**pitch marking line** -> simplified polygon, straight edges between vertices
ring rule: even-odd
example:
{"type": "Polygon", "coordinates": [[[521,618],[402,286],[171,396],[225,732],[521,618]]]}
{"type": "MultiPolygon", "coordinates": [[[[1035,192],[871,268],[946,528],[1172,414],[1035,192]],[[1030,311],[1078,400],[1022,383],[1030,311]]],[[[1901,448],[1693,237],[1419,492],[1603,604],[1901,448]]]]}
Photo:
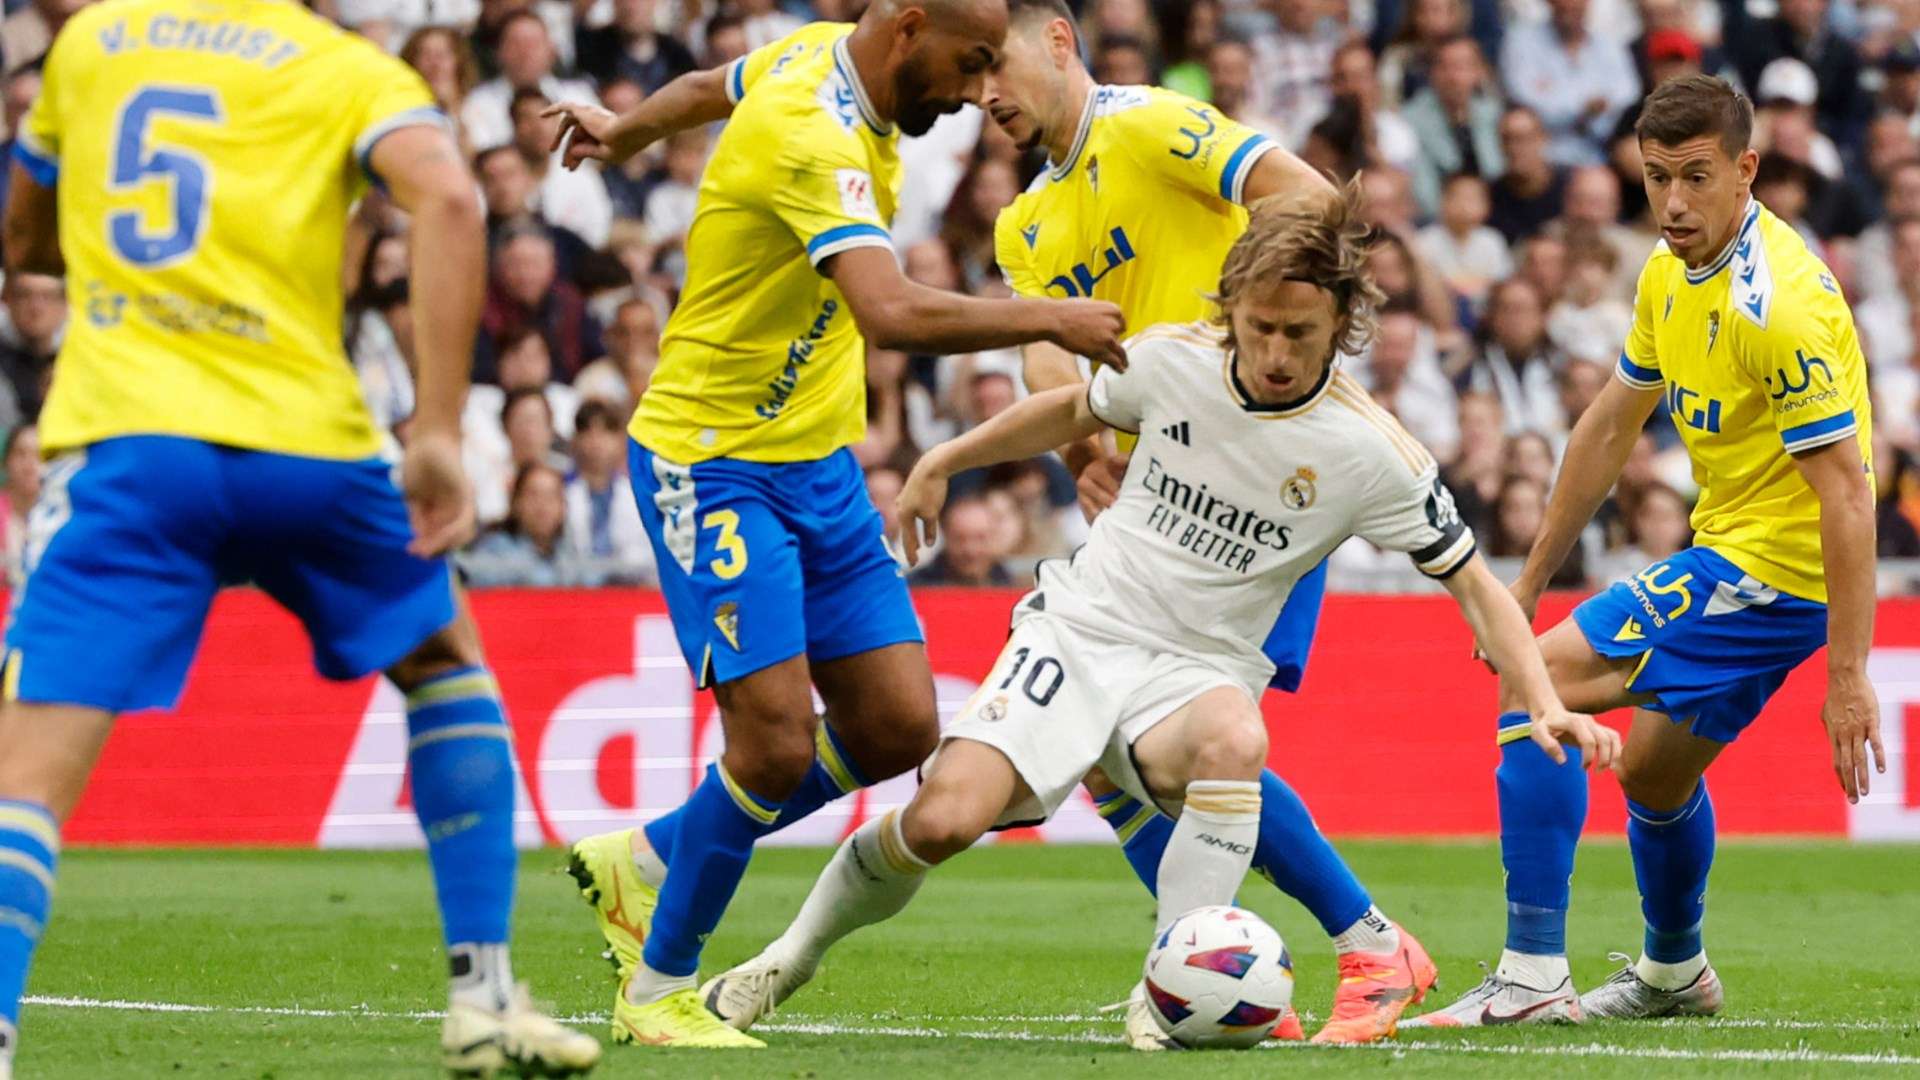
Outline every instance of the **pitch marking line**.
{"type": "MultiPolygon", "coordinates": [[[[1370,1051],[1391,1053],[1430,1052],[1516,1056],[1619,1058],[1686,1061],[1920,1066],[1920,1058],[1891,1052],[1841,1053],[1804,1048],[1698,1050],[1658,1047],[1628,1047],[1598,1043],[1558,1046],[1497,1045],[1399,1040],[1339,1048],[1352,1052],[1370,1051]]],[[[180,1014],[254,1015],[336,1019],[437,1020],[445,1015],[436,1011],[397,1011],[366,1009],[321,1009],[280,1006],[225,1006],[29,994],[23,1003],[47,1007],[180,1014]]],[[[1094,1032],[1053,1034],[1027,1030],[955,1031],[942,1028],[812,1022],[779,1022],[757,1026],[767,1032],[815,1035],[848,1035],[901,1038],[960,1038],[968,1040],[1110,1045],[1117,1049],[1122,1046],[1111,1035],[1094,1032]]],[[[606,1024],[605,1015],[585,1014],[557,1018],[575,1026],[606,1024]]],[[[1304,1045],[1269,1042],[1262,1049],[1302,1050],[1304,1045]]],[[[1751,1027],[1773,1024],[1765,1020],[1716,1025],[1751,1027]]]]}

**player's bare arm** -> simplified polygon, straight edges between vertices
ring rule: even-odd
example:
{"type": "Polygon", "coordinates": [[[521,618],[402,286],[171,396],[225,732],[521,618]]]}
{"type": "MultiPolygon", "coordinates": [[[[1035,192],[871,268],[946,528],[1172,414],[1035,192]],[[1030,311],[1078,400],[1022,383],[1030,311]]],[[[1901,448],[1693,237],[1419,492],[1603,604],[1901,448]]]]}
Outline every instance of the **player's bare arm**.
{"type": "Polygon", "coordinates": [[[1662,391],[1637,389],[1612,378],[1574,427],[1553,485],[1545,522],[1511,591],[1530,624],[1548,582],[1565,560],[1579,536],[1613,486],[1651,412],[1662,398],[1662,391]]]}
{"type": "Polygon", "coordinates": [[[1089,408],[1086,384],[1056,387],[1030,396],[965,434],[933,448],[917,462],[896,501],[904,555],[909,566],[917,564],[922,534],[928,544],[937,539],[938,518],[945,503],[949,478],[960,472],[1035,456],[1057,446],[1099,433],[1106,426],[1089,408]]]}
{"type": "Polygon", "coordinates": [[[617,164],[623,162],[652,144],[684,130],[726,119],[735,107],[725,90],[726,66],[686,73],[676,78],[627,113],[617,115],[598,105],[568,102],[553,104],[541,116],[560,119],[552,149],[566,148],[563,166],[572,170],[588,159],[617,164]]]}
{"type": "MultiPolygon", "coordinates": [[[[1055,448],[1077,483],[1080,506],[1088,522],[1112,504],[1118,493],[1119,476],[1124,470],[1125,458],[1113,455],[1104,435],[1097,433],[1084,439],[1055,448]]],[[[1083,380],[1076,357],[1059,347],[1043,342],[1035,342],[1023,348],[1023,377],[1029,393],[1037,393],[1060,386],[1078,384],[1083,380]]]]}
{"type": "Polygon", "coordinates": [[[59,245],[56,220],[57,193],[55,189],[41,184],[18,162],[13,162],[4,221],[5,267],[8,274],[16,272],[64,276],[65,264],[59,245]]]}
{"type": "Polygon", "coordinates": [[[470,540],[475,524],[473,501],[461,459],[461,418],[467,395],[475,330],[478,325],[486,272],[484,219],[461,156],[447,132],[417,125],[393,132],[375,144],[369,163],[386,184],[395,202],[412,215],[412,307],[418,363],[416,411],[411,425],[403,469],[403,484],[413,520],[415,553],[424,557],[442,554],[470,540]]]}
{"type": "MultiPolygon", "coordinates": [[[[862,247],[835,254],[821,266],[840,288],[864,337],[878,348],[920,353],[949,354],[1014,347],[1041,340],[1124,371],[1126,359],[1120,338],[1126,327],[1118,306],[1095,300],[982,299],[925,287],[906,278],[890,248],[862,247]]],[[[1047,451],[1063,441],[1044,445],[1024,456],[1047,451]]]]}
{"type": "Polygon", "coordinates": [[[1874,494],[1855,439],[1849,438],[1794,456],[1793,463],[1819,499],[1823,566],[1828,592],[1828,691],[1821,716],[1828,732],[1835,774],[1850,803],[1869,793],[1871,772],[1886,772],[1877,697],[1865,669],[1872,636],[1876,597],[1875,567],[1876,531],[1874,494]]]}
{"type": "Polygon", "coordinates": [[[1442,581],[1458,604],[1490,661],[1519,696],[1531,718],[1531,738],[1557,765],[1567,762],[1561,743],[1578,746],[1587,769],[1609,769],[1620,751],[1620,735],[1586,715],[1568,711],[1553,686],[1547,667],[1531,630],[1530,619],[1510,591],[1501,584],[1477,553],[1462,569],[1442,581]]]}
{"type": "Polygon", "coordinates": [[[1281,205],[1317,216],[1327,216],[1341,198],[1336,186],[1311,165],[1296,155],[1283,149],[1275,148],[1262,154],[1245,181],[1243,200],[1248,208],[1268,198],[1279,198],[1281,205]]]}

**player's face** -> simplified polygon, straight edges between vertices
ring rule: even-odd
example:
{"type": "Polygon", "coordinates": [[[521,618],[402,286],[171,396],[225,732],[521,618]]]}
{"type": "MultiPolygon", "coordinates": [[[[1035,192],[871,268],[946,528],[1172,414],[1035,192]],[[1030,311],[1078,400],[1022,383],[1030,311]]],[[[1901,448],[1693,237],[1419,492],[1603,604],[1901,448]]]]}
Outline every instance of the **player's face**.
{"type": "Polygon", "coordinates": [[[898,18],[898,44],[905,56],[896,69],[894,79],[895,121],[907,136],[924,135],[941,115],[957,112],[963,104],[981,104],[987,72],[995,63],[1007,33],[1005,5],[982,2],[932,21],[922,9],[910,9],[898,18]]]}
{"type": "Polygon", "coordinates": [[[1749,148],[1737,157],[1728,154],[1717,135],[1708,134],[1672,145],[1647,139],[1641,145],[1645,191],[1665,241],[1688,266],[1698,267],[1714,260],[1735,233],[1757,165],[1757,154],[1749,148]]]}
{"type": "Polygon", "coordinates": [[[1036,21],[1018,26],[1007,37],[996,64],[987,76],[982,106],[1023,153],[1048,140],[1050,125],[1060,122],[1058,115],[1064,95],[1064,81],[1051,39],[1051,24],[1036,21]]]}
{"type": "Polygon", "coordinates": [[[1268,286],[1251,288],[1234,302],[1229,314],[1236,351],[1235,371],[1247,393],[1259,404],[1283,404],[1300,398],[1315,389],[1332,356],[1334,339],[1341,329],[1333,294],[1318,285],[1300,281],[1282,281],[1268,286]]]}

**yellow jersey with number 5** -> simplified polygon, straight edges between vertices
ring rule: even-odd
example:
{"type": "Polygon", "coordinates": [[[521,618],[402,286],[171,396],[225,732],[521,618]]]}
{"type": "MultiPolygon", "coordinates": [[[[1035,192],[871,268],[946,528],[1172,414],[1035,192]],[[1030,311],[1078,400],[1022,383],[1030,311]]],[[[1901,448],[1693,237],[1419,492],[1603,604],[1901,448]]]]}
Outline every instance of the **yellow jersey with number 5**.
{"type": "Polygon", "coordinates": [[[404,126],[444,123],[423,80],[398,59],[285,0],[109,0],[84,8],[68,22],[49,51],[41,94],[18,133],[15,156],[40,183],[55,187],[71,317],[41,424],[42,444],[49,453],[131,433],[174,435],[249,449],[336,459],[372,457],[381,445],[342,345],[342,247],[349,210],[366,186],[365,163],[377,139],[404,126]]]}
{"type": "Polygon", "coordinates": [[[1871,412],[1865,364],[1849,308],[1830,272],[1792,227],[1751,199],[1734,242],[1712,263],[1693,271],[1661,242],[1640,275],[1632,327],[1615,374],[1631,387],[1665,391],[1665,404],[1687,448],[1700,494],[1691,519],[1697,545],[1711,549],[1766,585],[1804,599],[1826,603],[1819,499],[1794,466],[1791,455],[1851,439],[1871,479],[1871,412]]]}

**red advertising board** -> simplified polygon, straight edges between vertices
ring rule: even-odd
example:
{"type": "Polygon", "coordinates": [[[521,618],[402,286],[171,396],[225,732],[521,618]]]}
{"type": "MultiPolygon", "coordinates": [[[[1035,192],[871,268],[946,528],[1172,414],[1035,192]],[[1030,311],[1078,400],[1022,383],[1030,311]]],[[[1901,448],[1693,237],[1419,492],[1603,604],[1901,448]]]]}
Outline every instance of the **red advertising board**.
{"type": "MultiPolygon", "coordinates": [[[[314,676],[299,625],[257,593],[235,590],[219,599],[179,710],[123,717],[67,834],[72,843],[417,845],[406,792],[404,719],[398,695],[380,679],[333,684],[314,676]]],[[[1302,694],[1266,696],[1274,768],[1295,786],[1330,834],[1485,835],[1497,829],[1493,790],[1494,677],[1469,658],[1470,634],[1448,597],[1329,597],[1302,694]]],[[[523,782],[520,840],[527,844],[558,841],[662,813],[682,800],[720,738],[710,695],[694,693],[657,594],[641,591],[487,591],[472,599],[513,723],[523,782]]],[[[1745,737],[1722,757],[1711,773],[1718,820],[1724,833],[1920,836],[1920,776],[1912,775],[1904,748],[1920,730],[1920,600],[1893,600],[1881,605],[1874,665],[1894,762],[1871,800],[1850,810],[1833,780],[1819,717],[1825,667],[1818,657],[1794,675],[1745,737]]],[[[1012,592],[929,590],[917,594],[944,712],[950,713],[988,670],[1004,639],[1012,592]]],[[[880,786],[778,836],[787,842],[830,843],[873,810],[911,796],[910,776],[880,786]]],[[[1083,802],[1028,839],[1105,839],[1108,832],[1083,802]]],[[[1619,833],[1625,814],[1617,783],[1604,775],[1593,780],[1592,830],[1619,833]]],[[[1549,600],[1544,618],[1559,618],[1573,600],[1549,600]]]]}

